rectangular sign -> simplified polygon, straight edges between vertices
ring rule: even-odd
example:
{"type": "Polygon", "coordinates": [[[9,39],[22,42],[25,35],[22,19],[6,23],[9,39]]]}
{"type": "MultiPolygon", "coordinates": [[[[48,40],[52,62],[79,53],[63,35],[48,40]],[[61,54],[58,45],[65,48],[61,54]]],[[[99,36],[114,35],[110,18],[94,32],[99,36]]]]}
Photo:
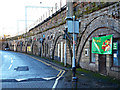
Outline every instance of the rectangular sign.
{"type": "Polygon", "coordinates": [[[113,45],[113,50],[117,50],[118,45],[117,42],[114,42],[113,45]]]}
{"type": "Polygon", "coordinates": [[[69,33],[73,33],[73,23],[74,25],[74,33],[79,33],[79,21],[75,21],[67,20],[68,30],[69,33]]]}
{"type": "Polygon", "coordinates": [[[112,44],[113,36],[112,35],[108,35],[108,36],[97,37],[93,37],[92,40],[92,53],[103,54],[112,54],[112,44]]]}

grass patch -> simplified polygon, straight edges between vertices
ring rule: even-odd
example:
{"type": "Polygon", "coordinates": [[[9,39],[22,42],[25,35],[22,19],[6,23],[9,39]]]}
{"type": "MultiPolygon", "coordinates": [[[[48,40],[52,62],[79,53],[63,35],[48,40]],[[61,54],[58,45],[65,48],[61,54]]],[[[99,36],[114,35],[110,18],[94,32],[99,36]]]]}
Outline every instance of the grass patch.
{"type": "Polygon", "coordinates": [[[100,79],[105,81],[109,81],[113,83],[119,84],[120,86],[120,80],[113,78],[113,77],[101,75],[100,73],[87,70],[81,68],[77,68],[76,71],[78,72],[75,74],[79,76],[80,74],[80,72],[87,74],[88,74],[88,77],[93,78],[100,79]]]}
{"type": "MultiPolygon", "coordinates": [[[[45,57],[40,57],[42,58],[54,63],[55,63],[63,67],[64,67],[64,63],[57,60],[55,60],[45,57]]],[[[68,64],[67,64],[66,68],[71,68],[72,66],[68,64]]],[[[41,56],[36,56],[39,57],[41,56]]]]}
{"type": "Polygon", "coordinates": [[[81,71],[82,72],[89,73],[92,72],[81,68],[77,68],[76,71],[81,71]]]}

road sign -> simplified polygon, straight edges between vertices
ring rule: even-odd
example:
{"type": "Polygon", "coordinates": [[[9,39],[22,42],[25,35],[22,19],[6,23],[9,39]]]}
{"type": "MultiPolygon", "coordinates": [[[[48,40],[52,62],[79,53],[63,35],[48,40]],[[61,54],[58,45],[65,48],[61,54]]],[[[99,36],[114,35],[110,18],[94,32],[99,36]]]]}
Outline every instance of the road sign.
{"type": "Polygon", "coordinates": [[[43,33],[43,38],[45,38],[45,35],[43,33]]]}
{"type": "Polygon", "coordinates": [[[73,33],[73,23],[74,25],[74,33],[77,33],[78,35],[79,31],[79,21],[78,20],[74,21],[70,20],[67,20],[68,30],[69,33],[73,33]]]}
{"type": "Polygon", "coordinates": [[[118,46],[118,44],[119,43],[115,42],[113,44],[113,50],[117,50],[118,46]]]}
{"type": "Polygon", "coordinates": [[[40,43],[44,42],[43,41],[43,38],[40,38],[40,43]]]}

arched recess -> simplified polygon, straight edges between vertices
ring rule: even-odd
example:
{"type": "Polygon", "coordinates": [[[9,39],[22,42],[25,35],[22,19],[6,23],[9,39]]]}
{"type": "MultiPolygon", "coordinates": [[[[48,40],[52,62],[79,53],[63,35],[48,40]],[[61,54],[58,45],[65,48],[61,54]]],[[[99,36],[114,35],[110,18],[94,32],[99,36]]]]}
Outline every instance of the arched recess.
{"type": "Polygon", "coordinates": [[[33,42],[31,48],[32,46],[31,50],[32,54],[37,55],[39,55],[39,50],[38,46],[36,42],[33,42]]]}
{"type": "Polygon", "coordinates": [[[16,50],[18,53],[19,50],[20,42],[18,41],[16,45],[16,50]]]}
{"type": "Polygon", "coordinates": [[[117,24],[120,23],[116,20],[112,18],[110,18],[107,16],[102,16],[96,19],[92,22],[90,22],[92,23],[88,25],[81,38],[79,39],[81,39],[79,47],[79,53],[77,53],[78,55],[78,65],[76,66],[80,66],[80,61],[83,50],[84,47],[87,41],[92,34],[96,31],[100,29],[104,28],[115,31],[116,33],[120,34],[120,29],[119,31],[120,26],[117,24]]]}
{"type": "Polygon", "coordinates": [[[22,39],[21,41],[18,41],[16,47],[16,51],[22,52],[23,43],[22,39]]]}
{"type": "Polygon", "coordinates": [[[48,58],[49,54],[49,46],[47,42],[46,44],[46,55],[48,58]]]}
{"type": "MultiPolygon", "coordinates": [[[[54,40],[54,45],[53,43],[54,46],[52,50],[52,59],[54,59],[54,55],[57,42],[61,36],[63,36],[62,32],[61,34],[57,35],[54,40]]],[[[72,61],[72,51],[71,44],[68,38],[67,39],[67,44],[69,48],[69,52],[71,57],[71,63],[72,61]]]]}
{"type": "Polygon", "coordinates": [[[22,52],[26,52],[26,45],[25,41],[23,41],[22,50],[22,52]]]}
{"type": "Polygon", "coordinates": [[[26,42],[25,47],[25,53],[30,53],[31,54],[31,50],[30,50],[31,49],[31,42],[30,44],[30,42],[26,42]],[[30,51],[29,51],[26,49],[28,49],[29,46],[30,48],[30,49],[29,49],[30,51]]]}
{"type": "Polygon", "coordinates": [[[55,37],[54,44],[53,43],[54,46],[52,52],[52,59],[54,59],[54,55],[56,44],[58,40],[62,35],[63,37],[63,34],[59,34],[61,35],[55,37]]]}
{"type": "Polygon", "coordinates": [[[14,51],[17,51],[17,46],[18,42],[16,40],[14,43],[14,51]]]}
{"type": "MultiPolygon", "coordinates": [[[[98,21],[100,23],[100,21],[105,21],[105,20],[107,21],[110,21],[109,23],[112,22],[109,26],[108,25],[106,25],[108,27],[110,26],[111,27],[113,28],[113,25],[115,25],[114,22],[115,21],[117,23],[116,26],[120,25],[118,24],[119,21],[116,20],[116,19],[114,19],[114,17],[112,17],[110,18],[110,16],[108,16],[107,14],[100,15],[92,19],[85,27],[84,30],[81,32],[81,34],[79,38],[78,42],[76,46],[77,46],[77,49],[76,49],[76,57],[78,55],[78,49],[82,40],[82,37],[83,37],[84,33],[87,31],[88,33],[90,30],[88,31],[88,29],[90,26],[92,26],[93,22],[95,25],[93,25],[96,26],[96,25],[99,27],[100,27],[100,26],[97,25],[98,21]],[[104,19],[100,19],[104,17],[104,19]],[[106,17],[108,20],[106,20],[106,17]],[[94,23],[95,21],[96,23],[94,23]],[[111,24],[113,24],[112,26],[111,24]],[[111,26],[110,26],[111,25],[111,26]]],[[[105,24],[108,23],[108,22],[105,23],[105,24]]],[[[101,27],[104,27],[104,26],[101,26],[101,27]]],[[[104,23],[104,22],[101,22],[104,23]]],[[[118,30],[119,30],[119,29],[118,30]]]]}

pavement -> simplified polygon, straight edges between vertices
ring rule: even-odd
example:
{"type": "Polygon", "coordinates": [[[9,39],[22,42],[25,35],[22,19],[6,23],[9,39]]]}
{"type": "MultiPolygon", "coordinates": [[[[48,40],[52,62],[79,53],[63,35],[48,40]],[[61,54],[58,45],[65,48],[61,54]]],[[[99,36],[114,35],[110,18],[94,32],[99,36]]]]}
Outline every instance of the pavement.
{"type": "Polygon", "coordinates": [[[102,89],[109,90],[120,90],[120,80],[115,80],[117,79],[108,76],[104,76],[96,72],[89,71],[84,69],[78,68],[77,68],[76,72],[77,82],[73,82],[72,79],[72,71],[71,67],[64,67],[63,64],[61,64],[58,60],[57,64],[55,61],[54,63],[54,60],[47,59],[32,55],[33,56],[37,58],[39,58],[44,61],[52,65],[53,66],[57,67],[61,69],[65,70],[65,74],[63,75],[62,88],[75,89],[92,89],[90,90],[96,89],[100,89],[104,90],[102,89]]]}

